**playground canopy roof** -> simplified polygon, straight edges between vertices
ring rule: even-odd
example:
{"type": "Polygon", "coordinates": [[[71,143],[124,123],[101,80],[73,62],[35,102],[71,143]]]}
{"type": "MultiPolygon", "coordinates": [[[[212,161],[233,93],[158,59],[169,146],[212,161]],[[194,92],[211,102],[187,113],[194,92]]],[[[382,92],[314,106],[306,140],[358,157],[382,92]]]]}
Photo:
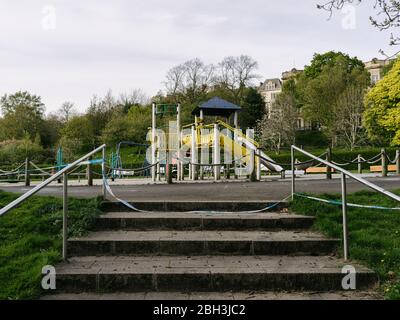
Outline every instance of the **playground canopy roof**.
{"type": "Polygon", "coordinates": [[[194,115],[198,115],[200,114],[200,110],[203,110],[204,115],[219,116],[229,117],[232,113],[237,112],[241,110],[241,107],[222,99],[218,97],[215,97],[195,108],[192,113],[194,115]]]}

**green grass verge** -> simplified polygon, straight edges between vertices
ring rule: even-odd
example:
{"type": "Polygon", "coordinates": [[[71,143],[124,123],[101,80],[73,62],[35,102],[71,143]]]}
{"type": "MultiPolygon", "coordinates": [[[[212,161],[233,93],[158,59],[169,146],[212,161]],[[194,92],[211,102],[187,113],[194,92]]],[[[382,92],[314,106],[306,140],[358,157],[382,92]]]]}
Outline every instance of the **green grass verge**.
{"type": "MultiPolygon", "coordinates": [[[[376,272],[380,279],[381,285],[380,289],[387,299],[393,299],[400,300],[400,211],[377,210],[357,208],[349,208],[348,213],[348,219],[350,255],[351,259],[356,260],[364,264],[376,272]]],[[[315,216],[316,220],[314,226],[315,230],[320,231],[329,237],[342,238],[342,216],[341,207],[322,203],[307,199],[297,197],[290,205],[291,210],[299,214],[315,216]]],[[[378,205],[388,207],[399,207],[398,203],[380,194],[373,192],[363,191],[348,195],[348,202],[352,203],[368,205],[378,205]]],[[[325,194],[318,196],[326,199],[337,200],[341,199],[340,195],[332,194],[325,194]]],[[[400,195],[400,189],[395,192],[400,195]]]]}
{"type": "MultiPolygon", "coordinates": [[[[4,216],[0,217],[0,299],[34,299],[39,297],[42,292],[41,285],[41,271],[43,266],[55,264],[61,260],[62,238],[62,199],[48,197],[34,196],[19,207],[13,210],[4,216]]],[[[99,213],[100,199],[87,200],[69,199],[69,236],[79,236],[85,234],[89,229],[94,219],[99,213]]],[[[0,207],[3,207],[18,197],[18,195],[0,191],[0,207]]]]}

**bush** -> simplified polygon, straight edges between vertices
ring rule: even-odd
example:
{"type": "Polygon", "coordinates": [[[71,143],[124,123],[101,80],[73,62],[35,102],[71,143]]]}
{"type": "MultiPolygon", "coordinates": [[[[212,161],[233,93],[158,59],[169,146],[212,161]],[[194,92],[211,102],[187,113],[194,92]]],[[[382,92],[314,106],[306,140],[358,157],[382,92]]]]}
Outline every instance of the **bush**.
{"type": "Polygon", "coordinates": [[[312,130],[314,131],[310,131],[306,130],[308,131],[298,131],[296,134],[296,144],[301,146],[318,147],[323,147],[329,145],[329,140],[326,136],[322,131],[312,130]]]}
{"type": "Polygon", "coordinates": [[[28,138],[23,140],[8,140],[0,142],[0,163],[5,163],[9,164],[20,163],[24,161],[28,157],[33,161],[39,162],[43,162],[47,158],[48,154],[42,147],[41,145],[31,141],[28,138]]]}

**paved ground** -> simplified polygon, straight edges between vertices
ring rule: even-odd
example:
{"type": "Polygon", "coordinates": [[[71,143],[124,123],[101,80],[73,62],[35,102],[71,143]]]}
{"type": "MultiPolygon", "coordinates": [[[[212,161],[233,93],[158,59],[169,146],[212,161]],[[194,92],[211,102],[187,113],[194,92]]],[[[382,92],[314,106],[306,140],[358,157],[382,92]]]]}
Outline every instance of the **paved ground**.
{"type": "MultiPolygon", "coordinates": [[[[242,181],[218,182],[219,183],[207,182],[202,182],[194,183],[188,182],[172,185],[160,184],[151,184],[148,180],[132,181],[117,181],[111,184],[112,189],[117,196],[123,199],[133,201],[223,201],[250,201],[281,200],[290,194],[290,178],[283,180],[275,178],[271,178],[262,182],[251,183],[242,181]]],[[[338,175],[335,175],[333,180],[322,179],[322,176],[302,177],[297,179],[296,188],[298,192],[307,192],[316,194],[325,193],[340,193],[340,180],[338,175]]],[[[77,181],[69,189],[69,193],[71,197],[89,198],[101,195],[100,181],[96,181],[96,185],[92,187],[88,187],[83,185],[77,185],[77,181]]],[[[372,175],[364,175],[366,179],[388,190],[400,189],[400,177],[394,176],[393,175],[386,178],[379,177],[372,175]]],[[[62,196],[62,185],[53,184],[40,192],[41,195],[62,196]]],[[[11,185],[2,183],[0,189],[11,192],[23,193],[31,189],[19,184],[15,184],[11,185]]],[[[354,180],[348,178],[348,192],[353,192],[366,189],[368,188],[354,180]]]]}

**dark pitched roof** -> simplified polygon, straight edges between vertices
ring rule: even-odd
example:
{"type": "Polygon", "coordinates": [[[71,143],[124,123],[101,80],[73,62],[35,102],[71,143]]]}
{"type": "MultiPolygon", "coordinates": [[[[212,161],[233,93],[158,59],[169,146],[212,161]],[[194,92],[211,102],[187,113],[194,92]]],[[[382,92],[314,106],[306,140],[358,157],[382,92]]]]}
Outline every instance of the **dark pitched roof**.
{"type": "Polygon", "coordinates": [[[211,114],[215,113],[219,114],[224,113],[230,113],[241,110],[241,107],[234,104],[218,97],[214,97],[208,101],[203,103],[199,106],[193,110],[192,114],[198,114],[200,110],[204,110],[206,113],[211,114]]]}

